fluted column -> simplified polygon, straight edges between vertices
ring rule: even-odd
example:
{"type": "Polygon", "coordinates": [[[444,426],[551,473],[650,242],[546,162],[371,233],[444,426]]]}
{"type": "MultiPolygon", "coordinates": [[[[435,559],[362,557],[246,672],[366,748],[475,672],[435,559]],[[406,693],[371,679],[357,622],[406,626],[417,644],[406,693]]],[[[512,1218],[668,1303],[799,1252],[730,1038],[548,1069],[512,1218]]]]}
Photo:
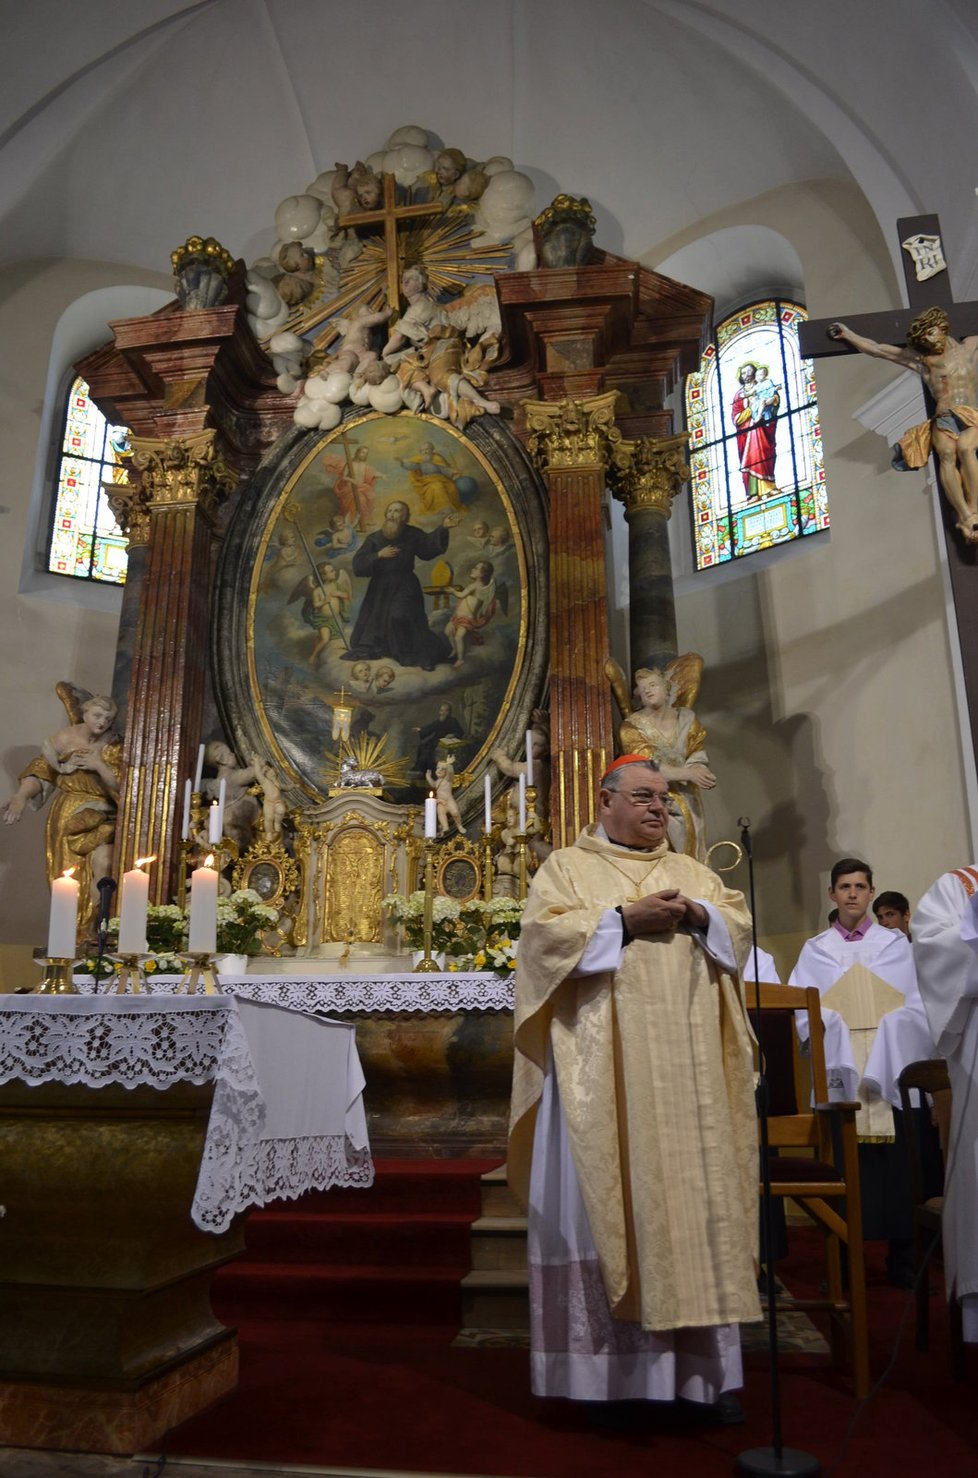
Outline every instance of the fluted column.
{"type": "Polygon", "coordinates": [[[688,439],[685,433],[667,438],[644,437],[633,441],[623,439],[614,444],[609,480],[614,496],[623,503],[629,538],[629,628],[632,671],[649,666],[661,667],[677,655],[676,616],[668,531],[672,502],[690,477],[685,455],[688,439]]]}
{"type": "Polygon", "coordinates": [[[604,546],[603,498],[611,448],[621,438],[613,421],[618,392],[612,391],[598,396],[566,399],[556,403],[524,402],[530,451],[547,480],[550,508],[550,618],[551,822],[554,845],[567,846],[593,817],[597,783],[614,750],[610,690],[603,666],[610,648],[604,546]]]}
{"type": "Polygon", "coordinates": [[[183,439],[132,438],[131,476],[133,509],[148,520],[148,535],[134,642],[123,759],[124,776],[116,838],[116,871],[121,875],[137,856],[155,854],[158,860],[152,872],[154,901],[165,902],[172,898],[178,853],[183,781],[192,774],[200,735],[205,673],[207,665],[209,597],[213,571],[213,521],[217,506],[236,481],[215,446],[215,431],[204,430],[183,439]]]}

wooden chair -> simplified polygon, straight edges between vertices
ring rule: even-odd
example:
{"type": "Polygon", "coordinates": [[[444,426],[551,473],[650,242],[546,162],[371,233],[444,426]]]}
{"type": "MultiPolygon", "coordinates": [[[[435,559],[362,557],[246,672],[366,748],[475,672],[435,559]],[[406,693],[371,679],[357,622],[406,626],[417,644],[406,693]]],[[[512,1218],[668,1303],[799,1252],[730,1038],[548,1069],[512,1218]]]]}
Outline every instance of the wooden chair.
{"type": "Polygon", "coordinates": [[[863,1398],[870,1386],[862,1222],[855,1118],[859,1102],[829,1102],[819,993],[816,989],[746,982],[748,1008],[763,1047],[768,1091],[768,1133],[772,1195],[793,1200],[823,1234],[826,1257],[826,1298],[790,1301],[793,1308],[827,1312],[830,1319],[830,1346],[835,1366],[850,1364],[856,1397],[863,1398]],[[795,1024],[795,1011],[804,1010],[808,1015],[812,1094],[806,1081],[795,1024]],[[848,1291],[844,1290],[843,1248],[847,1252],[848,1291]]]}
{"type": "MultiPolygon", "coordinates": [[[[943,1059],[929,1059],[908,1064],[901,1072],[898,1080],[902,1109],[902,1124],[910,1165],[913,1234],[915,1255],[916,1322],[916,1349],[926,1351],[929,1347],[929,1259],[937,1244],[942,1220],[943,1195],[926,1197],[919,1116],[915,1111],[911,1095],[914,1089],[932,1096],[942,1153],[946,1160],[949,1136],[951,1092],[947,1064],[943,1059]]],[[[950,1291],[948,1301],[952,1373],[956,1380],[965,1380],[965,1361],[961,1305],[950,1291]]]]}

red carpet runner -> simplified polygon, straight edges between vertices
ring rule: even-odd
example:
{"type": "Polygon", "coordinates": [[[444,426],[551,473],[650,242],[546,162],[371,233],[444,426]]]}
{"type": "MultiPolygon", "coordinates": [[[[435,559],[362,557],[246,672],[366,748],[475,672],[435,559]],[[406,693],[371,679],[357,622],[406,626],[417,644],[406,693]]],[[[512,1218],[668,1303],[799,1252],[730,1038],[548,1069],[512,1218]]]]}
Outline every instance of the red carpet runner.
{"type": "MultiPolygon", "coordinates": [[[[240,1330],[242,1383],[233,1395],[170,1434],[164,1449],[173,1456],[429,1473],[511,1475],[515,1478],[631,1478],[730,1475],[737,1452],[771,1441],[766,1356],[748,1357],[744,1426],[704,1432],[652,1412],[642,1429],[619,1434],[596,1432],[574,1404],[537,1400],[529,1392],[528,1353],[522,1348],[451,1348],[459,1319],[459,1280],[468,1267],[468,1225],[480,1212],[478,1176],[487,1163],[379,1161],[377,1185],[369,1192],[333,1192],[271,1207],[248,1218],[248,1258],[221,1272],[215,1300],[219,1315],[240,1330]]],[[[973,1478],[978,1471],[978,1418],[973,1395],[975,1351],[969,1351],[969,1381],[957,1386],[950,1380],[945,1309],[942,1296],[932,1302],[931,1354],[914,1352],[912,1314],[907,1323],[893,1375],[864,1414],[835,1474],[839,1478],[894,1478],[924,1472],[947,1478],[973,1478]]],[[[821,1356],[787,1355],[781,1360],[784,1443],[816,1454],[829,1474],[856,1408],[848,1387],[821,1356]]],[[[876,1378],[887,1363],[907,1296],[887,1286],[875,1243],[867,1251],[873,1369],[876,1378]]],[[[816,1233],[791,1229],[791,1256],[778,1266],[788,1285],[800,1292],[822,1276],[816,1233]]]]}

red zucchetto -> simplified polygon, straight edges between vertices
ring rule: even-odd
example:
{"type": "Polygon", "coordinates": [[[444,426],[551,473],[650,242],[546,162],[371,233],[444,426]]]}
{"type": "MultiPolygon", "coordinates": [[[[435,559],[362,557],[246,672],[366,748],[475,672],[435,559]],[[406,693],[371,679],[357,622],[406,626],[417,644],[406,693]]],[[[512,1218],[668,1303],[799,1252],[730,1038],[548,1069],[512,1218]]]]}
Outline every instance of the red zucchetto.
{"type": "Polygon", "coordinates": [[[623,767],[634,764],[649,765],[653,763],[648,756],[633,754],[628,754],[620,757],[612,762],[606,769],[601,778],[601,785],[603,785],[606,779],[615,771],[623,767]]]}

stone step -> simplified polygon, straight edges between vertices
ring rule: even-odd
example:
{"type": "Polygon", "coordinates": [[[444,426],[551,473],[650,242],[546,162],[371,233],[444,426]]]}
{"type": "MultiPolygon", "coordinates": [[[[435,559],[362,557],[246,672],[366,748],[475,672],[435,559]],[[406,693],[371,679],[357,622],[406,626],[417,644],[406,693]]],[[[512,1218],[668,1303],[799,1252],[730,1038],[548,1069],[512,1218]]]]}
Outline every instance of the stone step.
{"type": "Polygon", "coordinates": [[[526,1270],[514,1269],[475,1269],[463,1278],[461,1286],[462,1310],[462,1327],[468,1329],[490,1329],[524,1331],[529,1329],[528,1276],[526,1270]]]}
{"type": "Polygon", "coordinates": [[[504,1165],[481,1176],[483,1214],[487,1216],[502,1217],[508,1216],[523,1217],[523,1209],[508,1184],[506,1166],[504,1165]]]}
{"type": "Polygon", "coordinates": [[[523,1216],[484,1216],[471,1223],[471,1261],[473,1270],[504,1269],[526,1269],[526,1243],[527,1219],[523,1216]]]}

